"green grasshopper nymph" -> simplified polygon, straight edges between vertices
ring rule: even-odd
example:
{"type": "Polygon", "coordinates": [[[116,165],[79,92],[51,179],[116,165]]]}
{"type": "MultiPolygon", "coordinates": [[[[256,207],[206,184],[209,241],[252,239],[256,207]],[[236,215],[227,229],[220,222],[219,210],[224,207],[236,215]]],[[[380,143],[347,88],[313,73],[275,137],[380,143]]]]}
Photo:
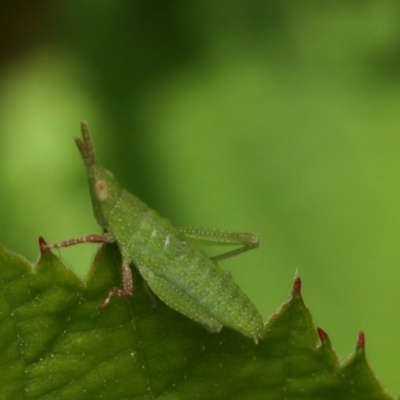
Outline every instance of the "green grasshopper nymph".
{"type": "Polygon", "coordinates": [[[68,240],[55,244],[47,244],[41,237],[40,244],[42,251],[87,242],[97,243],[108,242],[116,242],[122,255],[122,288],[113,287],[99,308],[105,308],[113,296],[132,296],[133,284],[130,263],[135,265],[150,288],[161,300],[174,309],[206,326],[213,332],[219,332],[223,326],[229,327],[256,341],[262,337],[263,323],[262,318],[255,306],[226,273],[218,267],[217,262],[259,246],[258,238],[254,234],[229,232],[203,228],[177,228],[119,185],[112,173],[96,164],[95,155],[87,124],[83,121],[81,125],[83,140],[77,137],[75,140],[87,170],[90,192],[94,213],[103,233],[68,240]],[[214,257],[210,257],[200,250],[199,245],[240,245],[241,247],[214,257]]]}

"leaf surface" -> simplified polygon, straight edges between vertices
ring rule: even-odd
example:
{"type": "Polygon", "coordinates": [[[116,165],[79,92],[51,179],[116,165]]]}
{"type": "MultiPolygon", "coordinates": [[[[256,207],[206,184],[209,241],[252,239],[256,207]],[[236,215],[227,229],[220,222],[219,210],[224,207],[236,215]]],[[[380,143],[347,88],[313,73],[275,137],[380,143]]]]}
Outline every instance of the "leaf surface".
{"type": "Polygon", "coordinates": [[[328,337],[322,330],[316,330],[310,313],[303,302],[300,290],[300,279],[296,280],[291,297],[266,323],[264,338],[257,344],[238,333],[225,327],[220,334],[210,333],[203,327],[171,309],[158,300],[157,305],[134,267],[133,271],[135,286],[132,298],[114,298],[105,310],[97,310],[112,286],[119,286],[121,259],[117,248],[113,245],[104,245],[99,249],[84,283],[51,252],[44,252],[34,267],[21,257],[0,247],[0,399],[153,399],[272,399],[392,399],[381,387],[366,361],[363,334],[359,338],[355,351],[343,365],[339,364],[328,337]]]}

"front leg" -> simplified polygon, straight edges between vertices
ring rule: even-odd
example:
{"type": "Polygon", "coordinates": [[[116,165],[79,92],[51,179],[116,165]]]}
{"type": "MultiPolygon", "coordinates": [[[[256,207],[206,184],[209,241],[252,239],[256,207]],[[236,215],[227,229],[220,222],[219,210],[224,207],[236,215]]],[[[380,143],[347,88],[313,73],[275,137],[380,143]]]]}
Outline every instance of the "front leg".
{"type": "Polygon", "coordinates": [[[121,296],[128,297],[132,296],[133,290],[133,282],[132,273],[128,261],[123,261],[122,266],[122,279],[123,285],[122,289],[117,287],[113,287],[110,291],[106,299],[103,303],[98,306],[99,309],[103,309],[107,307],[110,302],[112,296],[116,295],[117,296],[121,296]]]}
{"type": "Polygon", "coordinates": [[[57,243],[53,244],[49,244],[45,241],[43,237],[39,237],[39,245],[42,252],[55,248],[59,248],[66,247],[82,243],[102,243],[111,242],[106,234],[101,235],[97,234],[92,234],[83,237],[75,238],[67,240],[57,243]]]}
{"type": "MultiPolygon", "coordinates": [[[[100,235],[98,234],[93,234],[82,237],[75,238],[64,241],[54,244],[49,244],[45,241],[43,237],[39,237],[39,245],[42,252],[47,251],[54,248],[59,248],[71,246],[76,244],[85,243],[106,243],[111,241],[107,234],[100,235]]],[[[108,306],[108,305],[113,295],[128,297],[132,295],[133,291],[133,280],[131,270],[129,266],[129,261],[123,261],[122,268],[122,279],[123,285],[122,289],[120,288],[114,287],[110,290],[108,295],[106,299],[103,303],[98,306],[98,308],[102,309],[108,306]]]]}

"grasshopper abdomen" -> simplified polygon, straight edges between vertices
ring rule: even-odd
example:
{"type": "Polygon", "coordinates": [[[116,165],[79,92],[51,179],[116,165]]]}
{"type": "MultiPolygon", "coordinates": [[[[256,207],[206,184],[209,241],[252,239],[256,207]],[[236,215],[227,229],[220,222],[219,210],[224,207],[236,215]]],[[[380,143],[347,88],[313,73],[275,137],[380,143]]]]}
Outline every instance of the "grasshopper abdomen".
{"type": "Polygon", "coordinates": [[[158,297],[168,305],[195,320],[208,326],[210,330],[220,330],[223,325],[228,326],[247,336],[257,339],[261,334],[263,325],[261,316],[255,307],[232,279],[226,276],[225,272],[211,259],[166,219],[160,216],[128,191],[122,191],[123,201],[119,201],[110,213],[108,221],[108,232],[119,246],[123,257],[128,262],[133,262],[149,286],[158,297]],[[130,220],[127,227],[118,223],[123,216],[130,214],[130,220]]]}

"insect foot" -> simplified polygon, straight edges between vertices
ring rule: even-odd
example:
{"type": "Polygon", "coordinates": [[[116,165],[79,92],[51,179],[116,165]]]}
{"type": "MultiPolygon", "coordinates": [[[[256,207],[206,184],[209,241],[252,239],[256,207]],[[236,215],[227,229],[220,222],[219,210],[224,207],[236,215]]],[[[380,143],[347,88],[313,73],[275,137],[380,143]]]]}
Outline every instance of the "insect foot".
{"type": "Polygon", "coordinates": [[[124,262],[122,266],[123,288],[114,287],[110,290],[108,295],[106,299],[103,303],[98,306],[99,309],[103,309],[107,307],[110,302],[112,296],[116,295],[117,296],[121,296],[128,297],[132,296],[133,292],[133,280],[131,270],[128,263],[124,262]]]}

